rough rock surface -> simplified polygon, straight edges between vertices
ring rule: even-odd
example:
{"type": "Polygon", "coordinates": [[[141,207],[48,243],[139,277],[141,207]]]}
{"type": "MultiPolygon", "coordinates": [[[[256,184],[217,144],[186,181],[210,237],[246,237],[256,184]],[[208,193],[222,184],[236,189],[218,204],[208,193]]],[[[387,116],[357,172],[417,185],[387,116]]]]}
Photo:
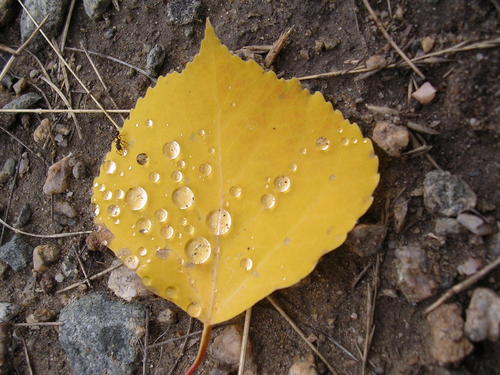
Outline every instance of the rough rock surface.
{"type": "Polygon", "coordinates": [[[475,342],[484,340],[487,338],[492,341],[497,341],[500,336],[500,297],[492,290],[485,288],[478,288],[475,289],[466,313],[466,318],[465,331],[470,340],[475,341],[475,342]]]}
{"type": "Polygon", "coordinates": [[[378,224],[359,224],[350,232],[344,245],[350,250],[362,257],[376,254],[384,241],[387,229],[384,225],[378,224]]]}
{"type": "Polygon", "coordinates": [[[30,260],[32,255],[32,249],[30,245],[25,242],[23,238],[17,235],[14,235],[11,240],[6,243],[0,247],[0,259],[9,265],[14,271],[18,272],[25,268],[30,260]]]}
{"type": "Polygon", "coordinates": [[[76,374],[83,375],[105,374],[110,375],[127,375],[132,373],[138,352],[137,343],[144,331],[144,307],[136,304],[125,304],[110,300],[97,293],[91,293],[66,306],[60,313],[59,320],[64,323],[59,332],[59,340],[68,357],[71,366],[76,374]]]}
{"type": "Polygon", "coordinates": [[[201,4],[199,0],[171,0],[167,5],[167,21],[173,24],[184,25],[191,23],[196,20],[199,15],[201,4]]]}
{"type": "Polygon", "coordinates": [[[17,315],[20,309],[16,304],[4,302],[0,302],[0,323],[6,322],[10,320],[16,315],[17,315]]]}
{"type": "Polygon", "coordinates": [[[156,77],[159,75],[160,71],[165,59],[165,51],[162,46],[157,44],[150,51],[147,56],[146,66],[146,70],[151,76],[156,77]]]}
{"type": "Polygon", "coordinates": [[[72,172],[72,168],[69,162],[69,158],[65,157],[57,162],[50,166],[47,173],[47,177],[43,187],[43,192],[48,195],[62,193],[67,189],[68,185],[68,181],[69,177],[72,172]]]}
{"type": "Polygon", "coordinates": [[[143,284],[141,278],[134,272],[125,267],[119,267],[111,272],[108,281],[108,288],[112,290],[116,296],[120,297],[129,302],[135,298],[143,296],[149,295],[150,293],[143,284]]]}
{"type": "Polygon", "coordinates": [[[107,9],[111,2],[111,0],[84,0],[83,2],[85,11],[88,17],[92,19],[96,19],[103,14],[103,12],[107,9]]]}

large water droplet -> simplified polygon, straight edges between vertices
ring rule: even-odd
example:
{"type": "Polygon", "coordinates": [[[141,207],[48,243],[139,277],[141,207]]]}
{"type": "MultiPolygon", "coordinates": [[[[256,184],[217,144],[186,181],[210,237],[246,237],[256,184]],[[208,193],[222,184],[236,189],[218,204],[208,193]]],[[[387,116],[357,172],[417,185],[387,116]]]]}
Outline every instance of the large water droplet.
{"type": "Polygon", "coordinates": [[[152,224],[150,219],[144,218],[142,218],[137,221],[136,226],[137,230],[142,234],[148,233],[150,231],[152,224]]]}
{"type": "Polygon", "coordinates": [[[109,191],[105,191],[103,195],[103,199],[106,200],[110,200],[112,199],[112,195],[113,195],[111,191],[107,190],[109,191]]]}
{"type": "Polygon", "coordinates": [[[177,170],[176,170],[172,172],[171,177],[175,182],[181,182],[183,178],[183,173],[181,171],[177,170]]]}
{"type": "Polygon", "coordinates": [[[164,154],[170,159],[175,159],[179,156],[180,152],[180,146],[178,142],[174,141],[170,142],[169,142],[164,145],[163,150],[164,154]]]}
{"type": "Polygon", "coordinates": [[[116,205],[109,205],[107,211],[108,209],[108,214],[113,217],[115,217],[119,215],[120,213],[120,207],[116,205]]]}
{"type": "Polygon", "coordinates": [[[140,247],[138,250],[140,256],[146,256],[148,252],[146,248],[144,247],[140,247]]]}
{"type": "Polygon", "coordinates": [[[153,122],[150,118],[148,121],[147,119],[146,126],[148,127],[152,127],[154,123],[153,122]]]}
{"type": "Polygon", "coordinates": [[[289,177],[285,176],[280,176],[276,178],[274,182],[275,188],[280,192],[285,192],[289,190],[291,185],[291,181],[289,177]]]}
{"type": "Polygon", "coordinates": [[[346,138],[342,138],[340,142],[342,146],[348,146],[349,144],[349,140],[346,138]]]}
{"type": "Polygon", "coordinates": [[[230,194],[236,198],[240,198],[242,194],[242,188],[236,185],[234,186],[232,186],[229,191],[230,191],[230,194]]]}
{"type": "Polygon", "coordinates": [[[124,260],[124,263],[128,269],[134,270],[138,268],[140,262],[138,257],[134,255],[129,255],[131,256],[127,256],[124,260]]]}
{"type": "Polygon", "coordinates": [[[107,174],[111,174],[115,173],[116,169],[117,169],[117,165],[114,161],[110,160],[106,160],[103,164],[103,169],[107,174]]]}
{"type": "Polygon", "coordinates": [[[171,251],[172,250],[170,250],[166,248],[159,248],[161,249],[157,249],[155,254],[156,254],[157,257],[161,259],[167,259],[171,251]]]}
{"type": "Polygon", "coordinates": [[[227,233],[231,227],[232,219],[230,213],[224,209],[221,208],[211,212],[207,217],[207,224],[210,229],[214,234],[219,235],[227,233]]]}
{"type": "Polygon", "coordinates": [[[159,182],[160,178],[160,174],[156,172],[152,172],[151,174],[150,172],[149,178],[152,182],[156,183],[159,182]]]}
{"type": "Polygon", "coordinates": [[[187,209],[193,205],[195,199],[193,191],[188,187],[184,186],[177,189],[176,189],[172,195],[172,199],[175,205],[180,209],[187,209]]]}
{"type": "Polygon", "coordinates": [[[209,176],[212,172],[212,166],[208,163],[203,163],[205,164],[201,164],[199,168],[200,173],[205,176],[209,176]]]}
{"type": "Polygon", "coordinates": [[[165,239],[170,239],[172,238],[174,234],[174,230],[172,226],[168,225],[161,228],[160,233],[165,239]]]}
{"type": "Polygon", "coordinates": [[[330,145],[330,141],[325,137],[319,137],[316,141],[316,145],[319,149],[324,151],[328,150],[328,149],[330,145]]]}
{"type": "Polygon", "coordinates": [[[243,258],[240,263],[241,267],[243,267],[246,271],[250,271],[252,269],[253,265],[253,261],[249,258],[243,258]]]}
{"type": "Polygon", "coordinates": [[[196,318],[200,316],[202,309],[200,304],[196,303],[192,303],[188,305],[187,310],[188,314],[196,318]]]}
{"type": "Polygon", "coordinates": [[[157,210],[156,209],[154,216],[155,214],[155,218],[160,222],[164,222],[166,221],[168,217],[168,211],[162,208],[157,210]]]}
{"type": "Polygon", "coordinates": [[[129,189],[126,195],[126,200],[131,209],[135,211],[135,210],[139,210],[145,207],[146,203],[147,203],[148,197],[146,190],[141,187],[136,187],[129,189]]]}
{"type": "Polygon", "coordinates": [[[211,252],[211,244],[206,238],[202,237],[198,237],[193,239],[186,245],[185,252],[190,261],[195,264],[201,264],[205,262],[209,259],[211,252]]]}
{"type": "Polygon", "coordinates": [[[265,209],[269,209],[273,208],[276,204],[276,199],[274,195],[272,194],[264,194],[261,198],[261,203],[265,209]]]}
{"type": "Polygon", "coordinates": [[[165,293],[166,297],[170,299],[173,299],[177,297],[177,288],[176,288],[172,286],[166,288],[165,293]]]}

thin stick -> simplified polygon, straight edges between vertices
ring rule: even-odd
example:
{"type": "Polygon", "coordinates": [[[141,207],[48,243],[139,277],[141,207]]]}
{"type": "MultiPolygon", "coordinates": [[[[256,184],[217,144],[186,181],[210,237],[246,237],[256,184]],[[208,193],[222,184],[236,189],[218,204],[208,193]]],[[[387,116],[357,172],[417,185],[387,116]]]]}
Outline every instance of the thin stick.
{"type": "Polygon", "coordinates": [[[354,289],[359,282],[363,277],[372,265],[372,263],[371,263],[364,267],[364,268],[358,275],[353,282],[352,287],[350,288],[354,289]]]}
{"type": "Polygon", "coordinates": [[[68,12],[63,30],[60,44],[60,48],[61,52],[64,52],[67,36],[72,16],[76,0],[72,0],[70,4],[68,12]]]}
{"type": "Polygon", "coordinates": [[[18,138],[13,134],[7,130],[2,126],[0,126],[0,129],[6,133],[16,141],[27,150],[42,161],[45,165],[47,165],[46,161],[25,144],[18,138]]]}
{"type": "Polygon", "coordinates": [[[77,260],[84,276],[86,282],[89,288],[91,288],[92,287],[88,278],[88,276],[83,264],[83,263],[78,252],[79,251],[74,250],[77,260]]]}
{"type": "Polygon", "coordinates": [[[21,337],[19,337],[22,342],[23,346],[23,349],[26,359],[28,370],[29,375],[33,375],[33,371],[27,346],[25,339],[21,337]]]}
{"type": "MultiPolygon", "coordinates": [[[[19,173],[21,157],[18,160],[16,164],[15,174],[11,184],[7,206],[5,210],[4,217],[5,220],[7,220],[9,212],[11,207],[12,199],[16,183],[17,178],[19,173]]],[[[2,230],[0,236],[0,245],[2,244],[5,231],[5,227],[3,225],[2,230]]]]}
{"type": "MultiPolygon", "coordinates": [[[[93,280],[98,278],[124,265],[120,263],[112,266],[94,275],[89,277],[88,280],[93,280]]],[[[56,290],[56,294],[59,294],[73,289],[86,282],[86,280],[81,280],[64,288],[57,291],[56,290]]]]}
{"type": "Polygon", "coordinates": [[[238,375],[243,375],[245,366],[247,349],[248,345],[249,333],[250,324],[252,312],[252,307],[250,307],[250,308],[246,310],[245,317],[243,333],[241,349],[240,354],[239,366],[238,371],[238,375]]]}
{"type": "Polygon", "coordinates": [[[204,324],[202,335],[198,352],[194,361],[190,367],[186,372],[185,375],[193,375],[196,370],[204,359],[208,346],[210,339],[212,329],[212,325],[204,324]]]}
{"type": "Polygon", "coordinates": [[[92,231],[68,232],[70,233],[48,234],[48,235],[29,233],[13,227],[5,222],[4,220],[0,219],[0,224],[1,224],[11,230],[18,234],[22,234],[27,236],[39,238],[61,238],[74,236],[79,235],[92,233],[92,231]]]}
{"type": "Polygon", "coordinates": [[[318,350],[312,343],[308,341],[305,335],[301,329],[296,325],[290,317],[276,302],[273,297],[269,296],[268,295],[267,299],[273,306],[282,316],[298,334],[303,340],[323,362],[333,375],[339,374],[338,373],[322,354],[318,350]]]}
{"type": "Polygon", "coordinates": [[[54,113],[61,113],[90,114],[95,114],[116,113],[129,114],[131,110],[129,109],[103,109],[105,110],[99,109],[6,109],[0,108],[0,113],[31,113],[35,114],[54,113]]]}
{"type": "Polygon", "coordinates": [[[362,375],[366,374],[369,350],[371,345],[375,328],[374,321],[374,317],[377,295],[378,295],[379,279],[380,255],[377,255],[375,266],[373,273],[373,286],[367,285],[367,318],[366,320],[364,349],[362,355],[362,375]]]}
{"type": "Polygon", "coordinates": [[[451,288],[445,293],[435,302],[424,311],[424,314],[427,314],[431,312],[453,296],[467,289],[473,285],[478,281],[484,277],[490,272],[500,265],[500,255],[491,263],[473,275],[469,277],[461,282],[455,285],[451,288]]]}
{"type": "Polygon", "coordinates": [[[398,46],[389,34],[378,17],[375,13],[367,0],[362,0],[364,5],[379,29],[382,33],[385,38],[389,43],[396,51],[406,62],[415,72],[417,74],[423,79],[425,79],[425,75],[418,68],[398,46]]]}
{"type": "Polygon", "coordinates": [[[17,54],[16,49],[14,49],[5,45],[0,43],[0,51],[2,51],[8,53],[12,55],[16,55],[17,54]]]}
{"type": "MultiPolygon", "coordinates": [[[[72,74],[77,81],[82,87],[85,91],[92,99],[97,106],[103,111],[106,116],[115,127],[118,132],[120,129],[118,125],[100,103],[93,95],[90,91],[73,70],[61,54],[47,36],[40,28],[40,32],[54,51],[61,61],[72,74]]],[[[18,0],[18,2],[35,25],[38,26],[38,24],[21,0],[18,0]]]]}
{"type": "Polygon", "coordinates": [[[162,346],[163,345],[173,342],[181,340],[187,337],[193,337],[202,334],[203,331],[202,330],[198,330],[193,332],[182,336],[169,339],[149,345],[148,348],[150,349],[162,346]]]}
{"type": "Polygon", "coordinates": [[[149,312],[147,308],[146,307],[145,318],[145,326],[144,347],[143,354],[142,373],[143,375],[147,375],[146,374],[147,354],[149,334],[149,312]]]}
{"type": "Polygon", "coordinates": [[[269,67],[273,64],[281,50],[282,50],[285,44],[294,28],[294,26],[291,26],[286,32],[282,33],[278,39],[275,43],[273,43],[272,47],[267,54],[264,61],[264,66],[269,67]]]}
{"type": "Polygon", "coordinates": [[[25,323],[15,323],[14,326],[18,327],[22,327],[41,326],[61,326],[65,323],[57,321],[55,322],[43,322],[25,323]]]}
{"type": "Polygon", "coordinates": [[[11,56],[5,65],[0,74],[0,81],[4,78],[7,73],[14,62],[17,56],[21,53],[24,48],[26,48],[38,32],[41,31],[41,27],[44,25],[48,18],[48,14],[42,21],[35,29],[28,38],[11,56]]]}

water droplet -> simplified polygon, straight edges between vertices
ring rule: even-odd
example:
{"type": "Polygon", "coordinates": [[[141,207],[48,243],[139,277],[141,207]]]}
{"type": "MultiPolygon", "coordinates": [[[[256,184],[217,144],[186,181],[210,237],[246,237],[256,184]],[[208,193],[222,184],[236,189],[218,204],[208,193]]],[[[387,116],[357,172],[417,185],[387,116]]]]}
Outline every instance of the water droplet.
{"type": "Polygon", "coordinates": [[[98,182],[94,182],[93,187],[96,188],[100,185],[99,184],[98,182]]]}
{"type": "Polygon", "coordinates": [[[106,200],[110,200],[112,199],[112,195],[113,195],[111,191],[105,191],[103,195],[103,199],[106,200]]]}
{"type": "Polygon", "coordinates": [[[153,122],[150,118],[149,120],[147,120],[146,124],[148,127],[152,127],[153,126],[153,122]]]}
{"type": "Polygon", "coordinates": [[[200,316],[202,310],[201,305],[200,305],[196,303],[192,303],[188,305],[187,310],[188,314],[196,318],[200,316]]]}
{"type": "Polygon", "coordinates": [[[212,147],[210,148],[209,148],[208,152],[211,154],[215,154],[215,149],[216,148],[212,147]]]}
{"type": "Polygon", "coordinates": [[[172,286],[166,288],[165,293],[166,297],[170,299],[173,299],[177,297],[177,288],[176,288],[172,286]]]}
{"type": "Polygon", "coordinates": [[[341,128],[340,128],[336,131],[340,134],[341,134],[345,131],[341,128]]]}
{"type": "Polygon", "coordinates": [[[241,267],[243,267],[246,271],[250,271],[252,269],[253,265],[253,261],[249,258],[243,258],[240,263],[241,267]]]}
{"type": "Polygon", "coordinates": [[[136,160],[139,165],[145,165],[148,161],[148,155],[145,153],[141,153],[137,155],[136,160]]]}
{"type": "Polygon", "coordinates": [[[115,197],[118,199],[123,199],[125,195],[125,192],[123,190],[119,189],[118,188],[115,192],[115,197]]]}
{"type": "Polygon", "coordinates": [[[159,248],[161,249],[157,249],[155,254],[156,254],[157,257],[161,259],[167,259],[171,251],[172,250],[170,250],[166,248],[159,248]]]}
{"type": "Polygon", "coordinates": [[[156,210],[154,215],[156,219],[160,222],[164,222],[166,221],[168,217],[168,211],[162,208],[157,210],[156,210]]]}
{"type": "Polygon", "coordinates": [[[188,222],[187,218],[183,217],[182,219],[181,217],[180,224],[184,226],[188,224],[188,222]]]}
{"type": "Polygon", "coordinates": [[[150,278],[146,276],[144,276],[143,278],[142,276],[142,281],[144,285],[144,286],[148,287],[152,285],[152,283],[151,278],[150,278]]]}
{"type": "Polygon", "coordinates": [[[113,217],[115,217],[119,215],[120,214],[120,210],[119,206],[115,205],[112,205],[108,206],[108,214],[113,217]]]}
{"type": "Polygon", "coordinates": [[[175,159],[179,156],[180,152],[180,146],[178,142],[174,141],[170,142],[169,142],[164,145],[163,150],[164,154],[170,159],[175,159]]]}
{"type": "Polygon", "coordinates": [[[373,151],[369,153],[368,157],[371,158],[372,158],[372,159],[377,157],[375,153],[373,151]]]}
{"type": "Polygon", "coordinates": [[[120,177],[122,177],[126,174],[122,171],[120,171],[119,174],[120,177]]]}
{"type": "Polygon", "coordinates": [[[99,191],[104,192],[106,190],[106,186],[103,184],[101,184],[98,189],[99,191]]]}
{"type": "Polygon", "coordinates": [[[114,161],[110,160],[106,160],[103,164],[103,169],[107,174],[111,174],[115,173],[116,169],[117,169],[117,165],[114,161]]]}
{"type": "Polygon", "coordinates": [[[206,136],[206,131],[204,129],[200,129],[198,133],[199,133],[199,135],[203,137],[206,136]]]}
{"type": "Polygon", "coordinates": [[[211,212],[207,217],[207,224],[210,229],[214,234],[219,235],[227,233],[231,227],[232,219],[230,213],[224,209],[221,208],[211,212]]]}
{"type": "Polygon", "coordinates": [[[205,164],[201,164],[199,168],[200,173],[205,176],[209,176],[212,172],[212,166],[208,163],[203,163],[205,164]]]}
{"type": "Polygon", "coordinates": [[[194,226],[189,224],[185,226],[185,230],[189,235],[193,235],[195,230],[194,226]]]}
{"type": "Polygon", "coordinates": [[[152,172],[151,174],[150,172],[149,178],[152,182],[156,183],[159,182],[160,178],[160,174],[156,172],[152,172]]]}
{"type": "Polygon", "coordinates": [[[100,209],[99,205],[95,204],[94,211],[94,215],[97,216],[100,214],[100,209]]]}
{"type": "Polygon", "coordinates": [[[148,252],[146,248],[144,247],[140,247],[138,251],[139,255],[142,256],[146,256],[148,252]]]}
{"type": "Polygon", "coordinates": [[[183,175],[181,171],[177,170],[176,170],[172,172],[171,177],[175,182],[181,182],[183,178],[183,175]]]}
{"type": "Polygon", "coordinates": [[[297,164],[291,164],[289,167],[289,168],[291,172],[295,172],[299,169],[298,168],[297,164]]]}
{"type": "Polygon", "coordinates": [[[364,138],[362,142],[363,144],[367,144],[369,142],[367,138],[364,138]]]}
{"type": "Polygon", "coordinates": [[[168,225],[161,228],[160,233],[166,240],[167,238],[167,240],[172,238],[174,234],[174,230],[172,226],[168,225]]]}
{"type": "Polygon", "coordinates": [[[307,153],[307,148],[302,148],[300,151],[301,154],[306,155],[307,153]]]}
{"type": "Polygon", "coordinates": [[[235,102],[232,102],[231,105],[234,109],[237,105],[235,102]]]}
{"type": "Polygon", "coordinates": [[[272,194],[264,194],[261,198],[261,203],[265,209],[269,209],[273,208],[276,204],[276,199],[274,195],[272,194]]]}
{"type": "Polygon", "coordinates": [[[340,145],[347,146],[349,145],[349,140],[346,138],[342,138],[340,142],[342,144],[340,145]]]}
{"type": "Polygon", "coordinates": [[[125,257],[131,255],[131,253],[130,249],[126,248],[122,248],[117,251],[117,255],[120,257],[125,257]]]}
{"type": "Polygon", "coordinates": [[[242,188],[236,185],[230,188],[230,194],[236,198],[240,198],[242,194],[242,188]]]}
{"type": "Polygon", "coordinates": [[[330,145],[330,141],[325,137],[319,137],[316,141],[316,145],[319,149],[324,151],[328,150],[328,149],[330,145]]]}
{"type": "Polygon", "coordinates": [[[138,268],[140,262],[138,257],[133,255],[129,255],[131,256],[127,256],[124,260],[124,263],[128,269],[134,270],[138,268]]]}
{"type": "Polygon", "coordinates": [[[137,230],[142,234],[148,233],[150,231],[152,224],[150,219],[144,218],[142,218],[137,221],[136,226],[137,230]]]}
{"type": "Polygon", "coordinates": [[[175,205],[180,209],[187,209],[193,205],[195,199],[193,191],[188,187],[184,186],[177,189],[176,189],[172,195],[172,199],[175,205]]]}
{"type": "Polygon", "coordinates": [[[356,138],[352,138],[351,141],[352,144],[357,144],[358,143],[358,139],[356,138]]]}
{"type": "Polygon", "coordinates": [[[185,168],[186,164],[187,163],[183,160],[179,160],[177,163],[178,168],[182,169],[185,168]]]}
{"type": "Polygon", "coordinates": [[[115,218],[113,221],[114,224],[117,225],[120,223],[120,219],[119,218],[115,218]]]}
{"type": "Polygon", "coordinates": [[[275,188],[280,192],[287,192],[289,189],[291,185],[291,181],[289,177],[285,176],[280,176],[276,178],[274,182],[275,188]]]}
{"type": "Polygon", "coordinates": [[[185,253],[192,263],[197,264],[201,264],[205,262],[209,259],[211,252],[211,244],[206,238],[202,237],[197,237],[188,242],[185,249],[185,253]]]}
{"type": "Polygon", "coordinates": [[[329,176],[329,180],[331,181],[335,181],[336,180],[336,176],[332,174],[332,175],[329,176]]]}
{"type": "Polygon", "coordinates": [[[144,208],[147,202],[148,198],[148,196],[146,190],[141,187],[136,187],[129,189],[126,195],[126,200],[131,209],[135,211],[144,208]]]}

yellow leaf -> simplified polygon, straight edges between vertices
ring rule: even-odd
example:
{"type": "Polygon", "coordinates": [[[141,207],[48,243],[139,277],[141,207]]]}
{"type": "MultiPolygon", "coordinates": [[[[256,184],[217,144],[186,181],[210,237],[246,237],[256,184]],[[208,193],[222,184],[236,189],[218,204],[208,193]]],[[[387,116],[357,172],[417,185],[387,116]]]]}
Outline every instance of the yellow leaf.
{"type": "Polygon", "coordinates": [[[173,302],[209,326],[232,318],[275,290],[292,285],[311,272],[322,255],[342,244],[357,220],[370,206],[373,192],[379,180],[377,159],[370,141],[363,137],[358,126],[349,122],[318,93],[312,95],[301,87],[296,79],[288,80],[277,79],[273,72],[266,72],[253,61],[245,62],[230,53],[218,40],[209,22],[199,53],[181,74],[173,73],[163,78],[140,99],[122,129],[119,139],[108,154],[94,183],[93,200],[96,206],[96,222],[105,226],[115,235],[109,246],[130,268],[135,270],[155,293],[173,302]]]}

